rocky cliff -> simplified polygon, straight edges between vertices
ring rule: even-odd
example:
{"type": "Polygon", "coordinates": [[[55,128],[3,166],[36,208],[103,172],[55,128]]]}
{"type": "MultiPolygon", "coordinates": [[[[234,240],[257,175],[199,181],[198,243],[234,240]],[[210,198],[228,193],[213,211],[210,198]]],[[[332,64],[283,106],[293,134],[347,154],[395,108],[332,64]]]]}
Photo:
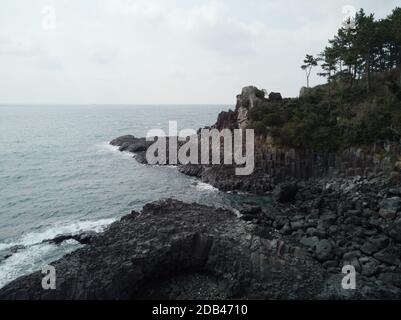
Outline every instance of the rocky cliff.
{"type": "MultiPolygon", "coordinates": [[[[245,176],[236,176],[234,172],[236,166],[228,165],[194,165],[190,164],[178,165],[179,171],[185,174],[198,177],[203,181],[225,191],[244,191],[256,193],[263,193],[272,191],[276,186],[283,182],[318,178],[323,176],[334,177],[350,177],[357,176],[366,177],[384,172],[390,173],[393,168],[388,158],[380,158],[370,150],[358,148],[350,148],[340,153],[321,153],[310,151],[303,151],[275,146],[271,138],[259,136],[255,141],[255,169],[251,175],[245,176]]],[[[249,113],[252,109],[262,106],[267,103],[271,104],[282,100],[281,94],[272,92],[266,99],[265,93],[253,86],[244,87],[241,94],[237,96],[237,103],[234,111],[222,112],[218,115],[217,122],[210,128],[223,129],[246,129],[249,124],[249,113]]],[[[134,153],[137,160],[142,163],[147,163],[146,156],[146,150],[152,142],[146,142],[144,138],[137,138],[133,136],[123,136],[112,141],[111,144],[119,147],[121,151],[128,151],[134,153]]]]}

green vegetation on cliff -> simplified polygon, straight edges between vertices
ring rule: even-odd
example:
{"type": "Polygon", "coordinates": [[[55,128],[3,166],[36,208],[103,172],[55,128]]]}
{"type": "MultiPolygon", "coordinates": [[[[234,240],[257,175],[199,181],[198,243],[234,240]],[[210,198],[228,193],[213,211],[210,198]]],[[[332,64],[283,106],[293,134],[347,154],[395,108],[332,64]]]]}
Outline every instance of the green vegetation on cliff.
{"type": "Polygon", "coordinates": [[[378,141],[399,142],[401,138],[401,86],[400,82],[401,46],[401,8],[397,8],[386,19],[375,21],[373,15],[367,16],[362,9],[357,15],[353,27],[343,27],[320,55],[323,71],[320,75],[327,77],[329,83],[310,89],[305,87],[299,99],[285,99],[280,102],[267,102],[249,111],[250,125],[258,135],[271,136],[277,145],[299,149],[322,151],[338,151],[353,146],[367,146],[378,141]]]}

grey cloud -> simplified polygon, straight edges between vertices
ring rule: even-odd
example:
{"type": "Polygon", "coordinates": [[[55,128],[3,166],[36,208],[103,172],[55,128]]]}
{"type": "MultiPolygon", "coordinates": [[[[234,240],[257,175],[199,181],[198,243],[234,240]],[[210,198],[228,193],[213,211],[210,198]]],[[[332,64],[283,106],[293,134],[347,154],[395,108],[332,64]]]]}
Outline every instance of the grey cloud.
{"type": "Polygon", "coordinates": [[[39,60],[38,65],[41,69],[56,70],[61,69],[62,67],[62,61],[57,57],[53,57],[49,56],[47,57],[41,57],[39,60]]]}
{"type": "Polygon", "coordinates": [[[97,64],[104,65],[111,64],[116,58],[118,54],[117,53],[115,50],[103,49],[105,50],[99,50],[94,53],[91,58],[92,62],[96,63],[97,64]]]}
{"type": "Polygon", "coordinates": [[[18,40],[6,35],[0,35],[0,55],[8,55],[22,57],[30,57],[42,55],[44,51],[40,46],[32,44],[31,42],[24,40],[18,40]]]}

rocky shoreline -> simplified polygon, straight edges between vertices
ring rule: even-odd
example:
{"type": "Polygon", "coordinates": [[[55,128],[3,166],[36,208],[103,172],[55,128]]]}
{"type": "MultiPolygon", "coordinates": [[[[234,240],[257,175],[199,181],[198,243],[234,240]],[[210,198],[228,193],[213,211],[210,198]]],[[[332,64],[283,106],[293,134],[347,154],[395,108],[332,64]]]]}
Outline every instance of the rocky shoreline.
{"type": "MultiPolygon", "coordinates": [[[[141,212],[134,212],[114,223],[102,234],[75,236],[87,245],[52,264],[57,269],[57,289],[45,291],[41,286],[43,275],[39,272],[17,279],[0,290],[0,299],[401,299],[401,274],[400,263],[401,241],[401,193],[399,177],[375,177],[367,179],[357,177],[350,179],[322,179],[278,186],[272,196],[277,200],[272,208],[250,207],[242,210],[239,217],[234,212],[170,199],[146,205],[141,212]],[[343,265],[354,265],[356,272],[356,290],[344,290],[341,286],[343,265]]],[[[58,237],[54,244],[71,239],[68,235],[58,237]]]]}
{"type": "MultiPolygon", "coordinates": [[[[179,165],[178,169],[181,173],[196,177],[224,191],[248,191],[256,193],[272,195],[276,201],[275,210],[266,213],[262,208],[251,214],[245,213],[242,218],[248,221],[252,221],[263,228],[274,228],[288,242],[301,247],[321,266],[323,270],[334,277],[340,275],[344,265],[353,265],[358,273],[359,288],[357,296],[361,298],[390,298],[399,297],[401,292],[401,202],[400,174],[390,170],[388,163],[358,150],[350,150],[342,155],[313,155],[299,154],[290,150],[279,150],[265,142],[256,146],[256,160],[254,173],[249,176],[239,177],[235,176],[233,166],[216,165],[212,166],[186,165],[179,165]]],[[[264,93],[254,87],[246,87],[237,98],[236,111],[222,112],[213,128],[222,129],[246,128],[249,111],[257,105],[273,103],[282,99],[280,94],[272,94],[265,98],[264,93]]],[[[135,138],[127,136],[123,142],[120,137],[111,143],[119,147],[121,151],[135,152],[135,138]]],[[[139,150],[142,154],[136,157],[146,164],[145,154],[147,147],[139,150]]]]}
{"type": "Polygon", "coordinates": [[[288,246],[273,229],[264,229],[262,235],[259,225],[239,219],[233,212],[194,204],[187,204],[171,199],[146,205],[140,213],[134,212],[111,225],[108,230],[94,239],[86,246],[64,257],[53,264],[57,271],[57,290],[43,290],[40,283],[43,275],[39,272],[17,279],[0,290],[0,299],[123,299],[166,298],[170,299],[238,298],[272,299],[289,298],[295,299],[316,297],[323,291],[324,272],[313,259],[303,259],[303,251],[295,247],[288,246]]]}
{"type": "MultiPolygon", "coordinates": [[[[56,245],[72,238],[85,246],[54,263],[57,271],[57,290],[43,291],[40,283],[43,275],[39,272],[17,279],[0,290],[0,299],[262,299],[401,299],[401,178],[399,172],[388,170],[388,166],[369,155],[354,151],[334,158],[329,155],[302,155],[289,150],[280,150],[259,141],[257,145],[255,171],[249,176],[235,176],[234,166],[178,165],[178,170],[184,174],[196,177],[224,191],[242,191],[256,193],[275,199],[272,208],[250,207],[241,211],[239,217],[230,211],[194,204],[187,204],[171,199],[146,205],[140,213],[134,212],[113,224],[102,234],[62,235],[50,241],[56,245]],[[345,290],[340,286],[344,277],[342,267],[352,265],[356,271],[356,290],[345,290]]],[[[236,111],[222,112],[213,128],[222,129],[244,128],[250,108],[261,103],[273,103],[283,98],[277,92],[265,99],[264,93],[253,87],[248,87],[238,97],[236,111]]],[[[146,165],[146,151],[153,142],[127,134],[110,142],[120,150],[133,153],[136,160],[146,165]]]]}

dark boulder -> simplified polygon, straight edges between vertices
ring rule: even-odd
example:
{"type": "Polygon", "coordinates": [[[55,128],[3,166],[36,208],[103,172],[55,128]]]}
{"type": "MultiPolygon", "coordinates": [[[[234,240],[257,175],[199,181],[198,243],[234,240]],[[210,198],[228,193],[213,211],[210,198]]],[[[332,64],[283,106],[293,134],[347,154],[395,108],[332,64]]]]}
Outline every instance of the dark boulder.
{"type": "Polygon", "coordinates": [[[276,187],[273,192],[273,196],[275,200],[281,203],[292,203],[296,200],[296,196],[298,192],[299,188],[297,184],[291,183],[287,183],[289,184],[283,184],[276,187]]]}
{"type": "Polygon", "coordinates": [[[269,101],[274,102],[278,102],[283,100],[281,94],[282,93],[271,92],[269,95],[269,101]]]}
{"type": "Polygon", "coordinates": [[[392,197],[394,198],[389,198],[382,201],[380,205],[380,210],[379,214],[384,218],[387,219],[391,219],[395,218],[396,214],[401,210],[401,198],[397,197],[392,197]]]}
{"type": "Polygon", "coordinates": [[[132,135],[126,135],[117,138],[111,141],[110,144],[114,146],[119,146],[119,147],[126,143],[130,144],[134,142],[136,138],[132,135]]]}
{"type": "Polygon", "coordinates": [[[224,129],[228,129],[233,130],[238,128],[237,115],[237,113],[231,110],[228,111],[224,111],[219,114],[218,117],[216,124],[212,127],[220,131],[224,129]]]}
{"type": "Polygon", "coordinates": [[[64,242],[69,240],[73,240],[78,242],[81,244],[89,244],[94,240],[97,235],[97,233],[93,231],[87,231],[89,232],[84,232],[77,234],[65,234],[59,235],[52,239],[45,240],[42,242],[47,243],[49,243],[58,245],[64,242]]]}
{"type": "Polygon", "coordinates": [[[401,217],[395,220],[394,223],[390,224],[386,229],[386,233],[393,239],[397,242],[401,243],[401,217]]]}
{"type": "Polygon", "coordinates": [[[315,251],[316,258],[321,261],[325,261],[330,260],[333,258],[333,247],[331,243],[326,239],[324,239],[318,242],[316,246],[315,251]]]}

